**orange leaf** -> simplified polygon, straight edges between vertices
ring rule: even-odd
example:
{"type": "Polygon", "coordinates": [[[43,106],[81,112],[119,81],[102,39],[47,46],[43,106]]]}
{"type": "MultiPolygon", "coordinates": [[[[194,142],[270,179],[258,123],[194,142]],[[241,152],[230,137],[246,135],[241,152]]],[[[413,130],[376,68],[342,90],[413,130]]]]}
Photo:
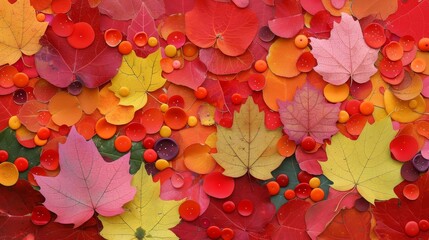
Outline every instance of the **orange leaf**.
{"type": "Polygon", "coordinates": [[[376,0],[378,1],[370,0],[353,0],[353,4],[351,5],[351,9],[353,13],[354,16],[359,19],[372,15],[377,18],[385,20],[389,15],[395,12],[398,8],[398,1],[396,0],[376,0]]]}
{"type": "Polygon", "coordinates": [[[77,97],[80,103],[82,109],[86,114],[90,114],[94,112],[97,108],[99,100],[99,93],[98,88],[94,88],[90,89],[90,88],[83,87],[81,92],[77,97]]]}
{"type": "Polygon", "coordinates": [[[308,48],[301,49],[296,47],[293,37],[292,39],[288,39],[278,38],[271,46],[267,58],[267,62],[270,69],[273,73],[279,76],[284,77],[289,77],[287,78],[295,77],[301,73],[296,67],[296,63],[302,53],[308,51],[308,48]]]}
{"type": "Polygon", "coordinates": [[[207,174],[213,171],[213,170],[216,166],[216,162],[210,154],[211,148],[207,145],[199,144],[198,142],[187,147],[184,152],[184,162],[186,167],[190,170],[196,173],[201,174],[207,174]]]}
{"type": "Polygon", "coordinates": [[[48,108],[49,111],[52,115],[52,119],[55,124],[60,125],[64,125],[71,126],[78,122],[82,115],[82,111],[77,97],[69,94],[67,92],[61,91],[52,97],[49,103],[48,108]]]}

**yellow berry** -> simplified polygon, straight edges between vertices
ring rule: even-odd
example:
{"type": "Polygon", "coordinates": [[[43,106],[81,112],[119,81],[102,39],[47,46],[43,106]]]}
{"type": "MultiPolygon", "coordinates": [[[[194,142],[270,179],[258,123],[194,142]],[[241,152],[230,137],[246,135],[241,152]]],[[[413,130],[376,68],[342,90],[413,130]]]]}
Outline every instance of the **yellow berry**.
{"type": "Polygon", "coordinates": [[[150,37],[148,40],[148,44],[150,47],[154,47],[158,44],[158,40],[154,37],[150,37]]]}
{"type": "Polygon", "coordinates": [[[339,112],[338,121],[340,123],[346,123],[348,120],[350,116],[349,115],[347,111],[342,110],[339,112]]]}
{"type": "Polygon", "coordinates": [[[319,187],[321,183],[319,178],[315,177],[314,177],[309,180],[309,184],[311,188],[317,188],[319,187]]]}
{"type": "Polygon", "coordinates": [[[164,50],[165,50],[165,52],[166,56],[170,57],[174,57],[176,55],[177,51],[176,47],[173,45],[167,45],[164,50]]]}
{"type": "Polygon", "coordinates": [[[48,140],[47,139],[43,140],[39,138],[37,134],[35,135],[33,140],[36,145],[39,146],[44,146],[47,142],[48,140]]]}
{"type": "Polygon", "coordinates": [[[191,127],[193,127],[197,125],[198,121],[196,117],[194,116],[189,116],[188,119],[188,125],[191,127]]]}
{"type": "Polygon", "coordinates": [[[129,95],[130,91],[128,87],[121,87],[119,90],[119,95],[122,97],[127,97],[129,95]]]}
{"type": "Polygon", "coordinates": [[[21,127],[21,123],[18,117],[15,115],[16,116],[11,116],[9,119],[8,124],[11,129],[16,130],[20,128],[21,127]]]}
{"type": "Polygon", "coordinates": [[[160,133],[161,137],[170,137],[172,132],[171,128],[167,126],[163,125],[165,126],[162,126],[159,133],[160,133]]]}
{"type": "Polygon", "coordinates": [[[169,167],[169,162],[167,160],[163,159],[158,159],[155,163],[156,170],[157,168],[160,172],[161,171],[169,167]]]}
{"type": "Polygon", "coordinates": [[[168,104],[163,103],[162,105],[161,103],[160,109],[162,112],[166,112],[169,108],[168,104]]]}

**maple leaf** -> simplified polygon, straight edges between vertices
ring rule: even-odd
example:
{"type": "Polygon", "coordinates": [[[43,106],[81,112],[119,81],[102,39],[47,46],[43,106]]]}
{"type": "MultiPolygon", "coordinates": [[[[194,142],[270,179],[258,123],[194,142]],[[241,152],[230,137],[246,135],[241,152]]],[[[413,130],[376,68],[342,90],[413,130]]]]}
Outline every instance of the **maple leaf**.
{"type": "Polygon", "coordinates": [[[238,56],[233,57],[223,54],[219,49],[211,48],[206,49],[200,49],[199,54],[200,60],[207,66],[207,70],[215,74],[221,75],[234,74],[250,69],[254,61],[254,57],[250,51],[246,51],[242,54],[238,56]]]}
{"type": "Polygon", "coordinates": [[[149,55],[146,59],[137,57],[134,51],[123,57],[122,63],[117,74],[112,80],[112,84],[109,88],[120,100],[118,105],[127,106],[133,106],[135,112],[147,104],[147,92],[152,92],[162,87],[166,81],[161,75],[162,71],[160,63],[161,57],[161,52],[159,50],[149,55]],[[127,93],[123,93],[124,89],[127,93]]]}
{"type": "Polygon", "coordinates": [[[341,22],[339,23],[334,22],[334,26],[331,32],[331,36],[328,40],[323,40],[311,37],[312,52],[318,63],[314,70],[323,76],[325,81],[334,85],[340,85],[348,81],[349,78],[358,83],[364,83],[370,80],[370,77],[377,72],[374,64],[378,57],[378,49],[372,49],[365,43],[360,25],[358,21],[354,21],[352,17],[346,13],[342,13],[341,22]]]}
{"type": "Polygon", "coordinates": [[[398,185],[394,190],[398,198],[387,200],[389,201],[377,202],[373,211],[377,224],[375,228],[376,233],[380,239],[429,239],[429,231],[422,231],[421,229],[419,234],[413,238],[409,237],[405,232],[405,225],[410,221],[418,222],[423,219],[428,219],[429,211],[427,200],[429,196],[429,174],[427,173],[421,175],[417,181],[413,182],[418,188],[420,193],[417,199],[413,200],[410,200],[405,197],[403,193],[404,187],[411,183],[406,181],[405,181],[398,185]]]}
{"type": "Polygon", "coordinates": [[[264,123],[264,113],[258,111],[258,107],[250,98],[241,108],[239,113],[234,113],[234,122],[231,128],[218,127],[217,138],[217,153],[213,155],[218,164],[222,166],[225,170],[222,174],[232,177],[238,177],[242,176],[248,172],[256,178],[263,180],[271,178],[272,176],[271,172],[279,166],[283,160],[283,157],[277,153],[276,146],[277,141],[282,135],[280,128],[273,131],[266,130],[264,123]]]}
{"type": "Polygon", "coordinates": [[[69,18],[74,22],[85,22],[91,25],[94,30],[95,34],[94,42],[88,47],[83,49],[78,49],[74,48],[67,42],[67,38],[61,37],[55,34],[50,26],[41,40],[43,47],[36,55],[36,68],[41,77],[45,79],[55,86],[62,88],[66,87],[76,80],[80,80],[86,87],[93,88],[97,87],[107,82],[117,73],[117,69],[120,65],[122,56],[117,49],[109,47],[104,40],[104,34],[100,29],[100,14],[98,8],[90,8],[89,4],[87,0],[78,0],[73,2],[72,7],[68,14],[69,18]]]}
{"type": "Polygon", "coordinates": [[[320,162],[324,175],[334,183],[331,187],[339,191],[347,191],[354,188],[370,203],[374,203],[374,199],[385,200],[395,197],[393,190],[394,186],[401,182],[402,178],[400,174],[401,163],[391,158],[390,151],[390,141],[396,136],[396,131],[393,130],[390,118],[387,117],[382,120],[377,122],[372,125],[366,124],[359,138],[355,141],[351,140],[339,133],[332,137],[330,145],[327,145],[326,150],[328,158],[327,162],[320,162]]]}
{"type": "Polygon", "coordinates": [[[275,214],[275,207],[270,201],[270,196],[266,187],[252,177],[245,176],[235,179],[235,186],[233,193],[227,198],[223,199],[211,198],[209,205],[206,211],[195,220],[191,222],[183,221],[178,225],[172,229],[180,239],[187,240],[207,240],[211,239],[207,236],[205,223],[223,228],[231,228],[234,232],[234,239],[244,239],[259,240],[272,239],[264,234],[264,230],[267,225],[273,218],[275,214]],[[227,201],[231,201],[237,206],[243,200],[249,200],[253,205],[253,211],[251,215],[247,216],[243,216],[236,210],[230,213],[225,213],[223,209],[223,204],[227,201]]]}
{"type": "Polygon", "coordinates": [[[37,182],[41,188],[40,191],[46,199],[44,205],[51,211],[58,215],[56,222],[65,224],[72,223],[77,227],[81,225],[93,216],[94,210],[104,216],[111,216],[119,214],[123,212],[122,206],[127,202],[133,199],[136,190],[130,186],[132,175],[129,174],[129,153],[118,159],[112,162],[107,163],[98,152],[96,147],[92,140],[88,141],[78,134],[74,126],[70,132],[65,144],[59,145],[59,150],[61,171],[56,177],[34,176],[37,182]]]}
{"type": "Polygon", "coordinates": [[[48,25],[48,22],[40,22],[36,20],[34,8],[30,6],[30,1],[26,0],[19,0],[12,4],[4,0],[0,2],[0,28],[1,32],[0,37],[0,66],[6,64],[14,64],[23,54],[28,55],[32,55],[39,51],[41,47],[39,40],[44,33],[48,25]]]}
{"type": "Polygon", "coordinates": [[[208,48],[216,45],[222,53],[231,56],[237,56],[242,54],[247,50],[258,30],[258,20],[255,14],[251,11],[247,9],[241,9],[237,7],[232,3],[223,3],[210,0],[197,0],[192,10],[186,13],[185,18],[185,23],[187,36],[191,42],[202,48],[208,48]]]}
{"type": "Polygon", "coordinates": [[[168,229],[175,226],[180,222],[180,218],[178,208],[184,200],[178,201],[173,200],[167,201],[161,200],[160,195],[160,182],[153,182],[151,176],[147,174],[143,167],[133,176],[132,185],[137,188],[137,193],[132,201],[128,203],[123,207],[127,210],[123,214],[113,217],[108,217],[98,216],[103,224],[103,229],[100,234],[106,238],[114,240],[127,238],[128,239],[178,239],[174,233],[168,229]]]}
{"type": "Polygon", "coordinates": [[[297,143],[300,143],[303,138],[309,135],[313,137],[318,143],[323,143],[323,140],[329,138],[338,131],[336,124],[338,118],[339,108],[339,104],[330,104],[325,99],[322,92],[316,89],[307,83],[307,84],[297,91],[293,101],[278,101],[280,117],[284,126],[284,130],[291,140],[293,140],[297,143]]]}

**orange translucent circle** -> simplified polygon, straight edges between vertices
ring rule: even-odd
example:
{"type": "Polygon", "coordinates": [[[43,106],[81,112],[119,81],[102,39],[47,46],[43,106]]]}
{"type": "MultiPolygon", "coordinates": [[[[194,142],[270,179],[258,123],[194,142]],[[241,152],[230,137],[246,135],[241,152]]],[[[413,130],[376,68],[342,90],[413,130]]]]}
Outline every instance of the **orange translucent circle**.
{"type": "Polygon", "coordinates": [[[115,134],[117,130],[117,126],[109,123],[107,121],[105,118],[100,118],[97,122],[95,128],[95,130],[98,136],[103,139],[110,139],[115,134]]]}
{"type": "Polygon", "coordinates": [[[127,41],[123,41],[119,44],[118,48],[119,52],[124,55],[126,55],[130,53],[131,53],[132,49],[132,45],[131,42],[127,41]]]}
{"type": "Polygon", "coordinates": [[[192,57],[196,55],[198,53],[198,49],[197,46],[190,42],[187,43],[186,42],[182,48],[184,56],[188,57],[192,57]]]}
{"type": "Polygon", "coordinates": [[[4,162],[0,164],[0,184],[4,185],[5,186],[13,186],[18,180],[19,176],[19,172],[17,168],[14,163],[8,162],[4,162]]]}
{"type": "Polygon", "coordinates": [[[392,61],[396,61],[400,60],[403,56],[404,52],[402,45],[399,42],[393,41],[386,45],[385,50],[387,58],[391,60],[392,61]]]}
{"type": "Polygon", "coordinates": [[[104,36],[105,41],[107,45],[111,47],[115,47],[119,45],[122,40],[122,34],[119,30],[115,29],[109,29],[105,31],[104,36]]]}
{"type": "Polygon", "coordinates": [[[324,95],[326,99],[330,102],[335,103],[344,102],[342,101],[346,100],[349,95],[349,91],[350,91],[349,87],[346,82],[345,84],[340,85],[336,86],[338,85],[327,84],[324,89],[324,95]]]}
{"type": "Polygon", "coordinates": [[[412,70],[417,73],[423,73],[421,72],[425,71],[426,67],[426,61],[424,59],[420,58],[416,58],[411,62],[411,66],[410,64],[412,70]]]}
{"type": "Polygon", "coordinates": [[[18,70],[13,66],[12,66],[7,65],[1,68],[0,69],[0,87],[7,88],[14,86],[13,78],[18,72],[18,70]]]}
{"type": "Polygon", "coordinates": [[[139,47],[144,47],[148,42],[148,37],[146,33],[144,32],[138,32],[134,35],[133,39],[134,43],[139,47]]]}

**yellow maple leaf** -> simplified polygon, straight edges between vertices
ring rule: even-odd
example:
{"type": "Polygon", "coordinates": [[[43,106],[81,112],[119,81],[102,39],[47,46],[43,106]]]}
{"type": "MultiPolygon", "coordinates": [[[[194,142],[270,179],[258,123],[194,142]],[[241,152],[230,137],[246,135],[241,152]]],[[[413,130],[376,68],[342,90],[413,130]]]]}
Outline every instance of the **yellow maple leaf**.
{"type": "Polygon", "coordinates": [[[330,145],[327,145],[326,150],[328,158],[327,162],[320,162],[324,175],[333,182],[332,188],[341,191],[347,191],[355,188],[368,202],[372,203],[376,200],[386,200],[397,197],[392,189],[403,180],[400,173],[401,163],[391,158],[390,151],[390,142],[396,136],[396,131],[392,129],[391,118],[387,117],[371,125],[367,123],[359,137],[356,141],[350,140],[340,133],[338,133],[332,137],[330,145]]]}
{"type": "Polygon", "coordinates": [[[44,33],[48,25],[48,22],[38,22],[36,18],[35,10],[30,4],[30,0],[19,0],[12,4],[6,0],[2,0],[0,3],[0,65],[9,64],[13,64],[21,57],[23,52],[26,55],[32,55],[39,51],[41,47],[39,40],[44,33]]]}
{"type": "Polygon", "coordinates": [[[161,58],[161,54],[160,50],[158,50],[151,54],[146,58],[137,57],[134,51],[127,55],[123,56],[123,60],[118,72],[112,80],[112,85],[108,88],[120,99],[119,104],[123,106],[133,106],[135,112],[146,105],[147,101],[147,93],[152,92],[162,87],[166,81],[161,75],[162,71],[160,63],[161,58]]]}
{"type": "Polygon", "coordinates": [[[242,176],[248,172],[256,178],[263,180],[272,178],[271,172],[280,165],[284,158],[278,154],[276,144],[278,140],[282,135],[281,129],[279,128],[273,131],[267,130],[264,124],[264,113],[259,111],[257,106],[252,100],[249,100],[241,107],[240,112],[234,114],[234,125],[230,128],[218,127],[217,136],[217,153],[212,155],[215,159],[225,170],[222,174],[232,177],[238,177],[242,176]]]}
{"type": "Polygon", "coordinates": [[[143,167],[133,176],[132,185],[136,187],[137,192],[133,200],[124,206],[125,211],[123,214],[113,217],[108,217],[98,216],[103,225],[103,229],[100,233],[104,238],[112,240],[121,239],[160,239],[171,240],[179,238],[169,229],[177,225],[181,221],[178,209],[183,200],[179,201],[172,200],[166,201],[160,199],[160,182],[153,182],[151,177],[146,172],[143,167]]]}

